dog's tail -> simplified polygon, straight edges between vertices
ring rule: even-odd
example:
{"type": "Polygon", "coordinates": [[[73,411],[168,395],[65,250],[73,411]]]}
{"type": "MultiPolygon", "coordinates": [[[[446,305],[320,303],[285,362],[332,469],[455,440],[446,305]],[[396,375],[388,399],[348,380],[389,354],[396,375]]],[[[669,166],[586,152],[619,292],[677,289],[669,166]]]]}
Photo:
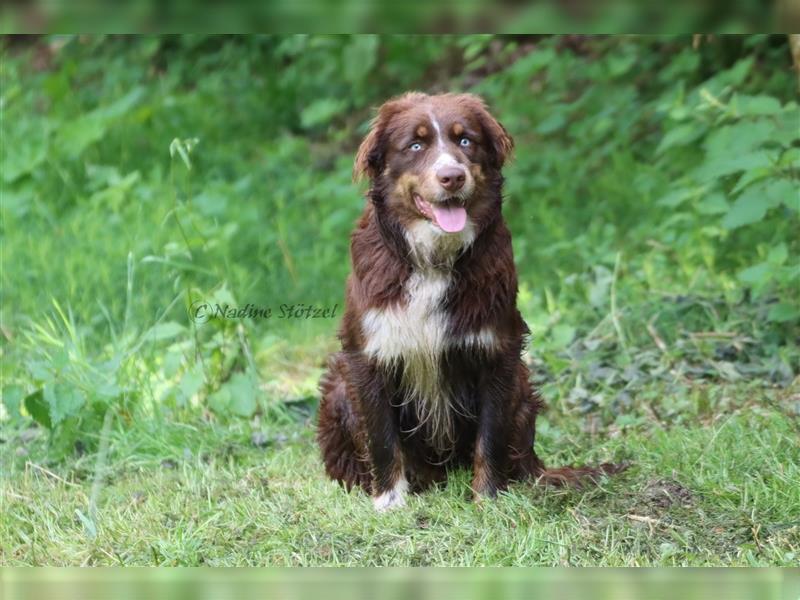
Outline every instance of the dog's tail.
{"type": "Polygon", "coordinates": [[[595,467],[589,466],[571,466],[555,468],[541,468],[534,475],[534,479],[537,483],[562,487],[571,487],[582,488],[588,484],[597,485],[605,477],[621,473],[631,466],[627,463],[603,463],[595,467]]]}

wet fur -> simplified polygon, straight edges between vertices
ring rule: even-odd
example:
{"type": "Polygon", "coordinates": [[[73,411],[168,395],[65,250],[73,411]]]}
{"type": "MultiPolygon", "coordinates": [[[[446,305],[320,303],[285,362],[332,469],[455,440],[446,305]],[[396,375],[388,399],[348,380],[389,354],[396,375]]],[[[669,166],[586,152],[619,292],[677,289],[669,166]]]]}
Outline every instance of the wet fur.
{"type": "Polygon", "coordinates": [[[513,148],[512,140],[479,98],[469,95],[428,96],[414,93],[387,102],[380,110],[356,157],[355,174],[370,177],[369,199],[351,238],[352,271],[346,285],[346,309],[340,330],[341,350],[332,356],[320,384],[322,396],[318,426],[318,440],[328,475],[349,488],[359,486],[372,493],[378,509],[401,504],[406,484],[417,491],[445,479],[452,468],[472,468],[475,496],[493,496],[514,480],[533,478],[556,484],[576,482],[615,470],[612,465],[548,470],[534,452],[535,420],[543,405],[529,381],[529,371],[521,358],[528,330],[516,306],[517,282],[510,234],[501,214],[503,177],[500,170],[513,148]],[[476,188],[467,205],[469,228],[458,240],[454,233],[442,237],[407,204],[406,191],[408,185],[428,186],[423,165],[408,167],[408,158],[393,150],[405,127],[427,132],[429,127],[417,124],[426,110],[440,114],[443,122],[476,131],[477,146],[465,159],[476,188]]]}

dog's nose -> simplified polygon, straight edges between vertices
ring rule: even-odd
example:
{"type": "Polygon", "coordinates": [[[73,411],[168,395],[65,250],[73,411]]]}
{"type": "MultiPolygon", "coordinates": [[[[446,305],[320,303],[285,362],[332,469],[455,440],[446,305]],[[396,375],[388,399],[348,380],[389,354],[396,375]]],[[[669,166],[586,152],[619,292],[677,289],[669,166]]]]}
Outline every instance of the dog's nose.
{"type": "Polygon", "coordinates": [[[466,174],[464,169],[460,167],[450,166],[446,166],[437,171],[436,175],[443,188],[450,192],[456,192],[465,184],[466,174]]]}

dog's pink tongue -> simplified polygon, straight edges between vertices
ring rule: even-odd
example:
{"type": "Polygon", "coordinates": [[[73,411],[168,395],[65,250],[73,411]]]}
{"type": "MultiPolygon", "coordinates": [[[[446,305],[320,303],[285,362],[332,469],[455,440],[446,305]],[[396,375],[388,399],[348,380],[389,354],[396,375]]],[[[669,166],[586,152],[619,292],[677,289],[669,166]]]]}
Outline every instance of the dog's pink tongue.
{"type": "Polygon", "coordinates": [[[440,228],[447,232],[452,233],[461,231],[465,226],[467,214],[465,208],[456,206],[456,207],[443,206],[438,204],[432,204],[432,207],[435,219],[440,228]]]}

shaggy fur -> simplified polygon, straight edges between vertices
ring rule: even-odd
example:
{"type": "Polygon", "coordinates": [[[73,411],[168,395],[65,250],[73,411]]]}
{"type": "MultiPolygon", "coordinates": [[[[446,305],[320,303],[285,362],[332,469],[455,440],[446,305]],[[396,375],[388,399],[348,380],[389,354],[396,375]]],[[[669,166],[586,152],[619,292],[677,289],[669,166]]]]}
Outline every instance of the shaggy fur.
{"type": "Polygon", "coordinates": [[[317,436],[328,475],[348,487],[360,486],[371,493],[378,511],[403,505],[405,493],[445,480],[451,468],[472,468],[475,497],[492,497],[511,481],[530,477],[560,483],[615,470],[612,466],[547,470],[534,451],[535,419],[542,406],[521,357],[528,330],[516,307],[517,281],[510,234],[501,214],[503,176],[500,170],[514,148],[512,139],[479,98],[468,94],[430,96],[412,92],[383,104],[357,154],[354,175],[370,177],[369,199],[351,238],[352,271],[346,285],[346,309],[340,331],[341,351],[333,355],[320,385],[322,394],[317,436]]]}

